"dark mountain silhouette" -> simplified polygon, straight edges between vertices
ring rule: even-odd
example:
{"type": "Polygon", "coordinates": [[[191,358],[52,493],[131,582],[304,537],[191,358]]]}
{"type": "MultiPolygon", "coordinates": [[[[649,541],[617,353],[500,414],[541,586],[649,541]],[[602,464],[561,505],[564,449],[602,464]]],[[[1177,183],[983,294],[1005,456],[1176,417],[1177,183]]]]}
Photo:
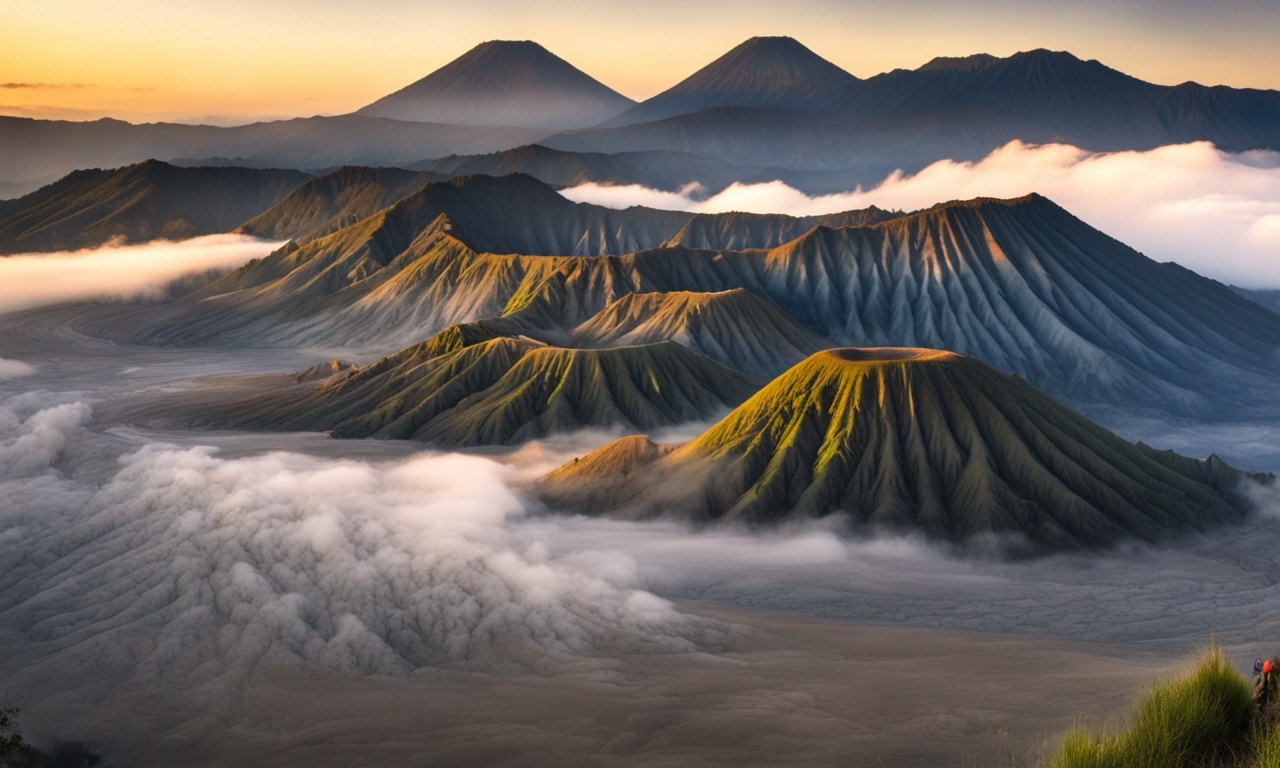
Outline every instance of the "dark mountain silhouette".
{"type": "Polygon", "coordinates": [[[533,41],[490,41],[481,44],[422,79],[357,111],[359,115],[409,121],[479,126],[510,126],[556,130],[594,125],[632,106],[634,102],[600,83],[533,41]]]}
{"type": "Polygon", "coordinates": [[[62,175],[83,168],[119,167],[151,159],[166,161],[196,158],[225,158],[215,164],[259,168],[331,169],[344,165],[400,165],[455,153],[490,152],[536,142],[549,132],[541,129],[444,125],[348,115],[335,117],[311,117],[227,127],[158,123],[137,125],[111,119],[83,122],[37,120],[0,116],[0,180],[18,182],[62,175]]]}
{"type": "Polygon", "coordinates": [[[787,37],[753,37],[671,88],[605,122],[606,127],[648,122],[719,107],[771,107],[807,113],[827,113],[835,109],[858,82],[857,78],[818,56],[794,39],[787,37]]]}
{"type": "Polygon", "coordinates": [[[1037,50],[1002,58],[981,55],[959,59],[937,59],[916,70],[898,70],[848,84],[838,94],[797,107],[778,101],[723,100],[719,103],[673,102],[666,112],[652,114],[644,124],[623,125],[620,117],[599,127],[544,139],[546,145],[572,151],[615,152],[666,149],[697,154],[727,164],[777,165],[793,169],[848,169],[846,184],[873,182],[895,168],[913,171],[939,159],[973,160],[1015,139],[1033,143],[1061,141],[1092,150],[1139,150],[1203,139],[1228,150],[1280,149],[1280,92],[1203,86],[1191,82],[1172,87],[1147,83],[1092,61],[1083,61],[1068,53],[1037,50]]]}
{"type": "MultiPolygon", "coordinates": [[[[817,194],[878,182],[894,170],[916,171],[939,159],[974,160],[1013,140],[1035,143],[1063,141],[1094,151],[1140,150],[1203,139],[1228,150],[1280,149],[1280,92],[1183,83],[1175,86],[1154,85],[1068,53],[1036,50],[999,58],[987,55],[935,60],[915,70],[897,70],[860,81],[787,38],[755,38],[678,85],[600,126],[568,120],[555,128],[423,123],[355,115],[307,118],[226,128],[167,124],[135,125],[112,120],[78,123],[0,117],[0,182],[4,189],[34,189],[48,179],[83,167],[114,167],[153,157],[161,160],[219,158],[218,164],[322,170],[342,165],[410,165],[432,158],[497,152],[533,143],[565,152],[608,155],[641,168],[666,190],[681,185],[691,175],[716,190],[731,182],[782,179],[817,194]],[[701,168],[681,170],[651,153],[701,157],[701,168]]],[[[553,65],[531,67],[538,77],[485,80],[487,68],[471,60],[456,81],[437,73],[419,84],[456,108],[448,119],[460,121],[512,102],[496,93],[536,93],[544,80],[559,83],[576,98],[591,88],[553,65]]],[[[616,183],[637,183],[635,171],[602,160],[548,155],[524,158],[524,170],[555,184],[577,178],[616,183]]],[[[490,44],[467,55],[486,60],[490,54],[506,62],[555,58],[512,43],[510,50],[490,44]]],[[[558,111],[538,107],[518,111],[527,124],[576,113],[571,105],[558,111]]],[[[454,172],[495,172],[503,169],[479,165],[454,172]]],[[[525,103],[559,104],[559,96],[525,103]]]]}
{"type": "Polygon", "coordinates": [[[113,240],[139,242],[158,238],[177,239],[231,231],[238,223],[274,205],[310,178],[299,171],[232,168],[181,168],[153,160],[118,169],[80,171],[42,189],[0,207],[0,254],[35,251],[50,251],[94,247],[113,240]]]}
{"type": "Polygon", "coordinates": [[[1159,264],[1085,224],[1043,197],[956,202],[870,226],[820,227],[769,251],[650,247],[624,255],[612,255],[642,242],[665,243],[684,225],[639,209],[618,211],[571,204],[529,177],[459,179],[427,187],[381,213],[302,247],[286,249],[230,275],[197,295],[137,320],[137,335],[155,341],[206,341],[212,338],[408,344],[456,323],[503,316],[529,330],[568,332],[628,293],[689,291],[702,294],[742,288],[768,300],[815,333],[838,344],[905,345],[955,350],[1017,373],[1054,394],[1085,403],[1139,404],[1190,413],[1212,412],[1216,404],[1275,396],[1274,375],[1280,360],[1280,317],[1224,287],[1173,264],[1159,264]],[[553,255],[576,250],[582,257],[553,255]]]}
{"type": "Polygon", "coordinates": [[[1243,519],[1249,508],[1239,489],[1244,475],[1214,457],[1202,462],[1130,444],[1014,377],[973,359],[937,350],[884,348],[820,351],[784,374],[692,442],[679,447],[656,446],[643,437],[626,438],[561,467],[541,481],[542,494],[555,505],[590,514],[666,515],[701,520],[741,520],[760,523],[847,513],[858,525],[919,532],[957,542],[983,535],[1003,537],[1016,550],[1025,541],[1040,552],[1103,547],[1128,538],[1150,541],[1243,519]]]}

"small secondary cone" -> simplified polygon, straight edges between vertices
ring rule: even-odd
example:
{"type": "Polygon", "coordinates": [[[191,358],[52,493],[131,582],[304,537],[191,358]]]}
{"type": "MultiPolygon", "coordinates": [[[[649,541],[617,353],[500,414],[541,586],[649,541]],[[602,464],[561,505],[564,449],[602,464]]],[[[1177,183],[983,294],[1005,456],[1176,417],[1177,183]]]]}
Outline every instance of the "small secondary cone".
{"type": "Polygon", "coordinates": [[[1241,520],[1248,508],[1238,489],[1246,476],[1215,458],[1202,462],[1128,443],[1021,380],[977,360],[947,351],[915,348],[843,348],[816,353],[786,372],[697,438],[677,448],[615,442],[544,477],[539,489],[550,504],[596,514],[666,515],[695,520],[739,520],[762,523],[846,513],[857,525],[926,534],[955,541],[981,535],[1001,536],[1044,550],[1103,547],[1126,538],[1154,541],[1175,533],[1241,520]]]}

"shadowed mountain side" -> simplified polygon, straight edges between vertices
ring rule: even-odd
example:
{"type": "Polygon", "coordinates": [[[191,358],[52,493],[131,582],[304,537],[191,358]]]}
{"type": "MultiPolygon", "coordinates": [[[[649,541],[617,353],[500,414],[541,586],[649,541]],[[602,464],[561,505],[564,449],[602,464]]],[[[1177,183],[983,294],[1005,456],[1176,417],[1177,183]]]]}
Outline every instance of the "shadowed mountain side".
{"type": "Polygon", "coordinates": [[[857,78],[815,54],[796,40],[788,37],[753,37],[741,44],[671,88],[608,120],[602,125],[611,126],[645,123],[717,107],[774,107],[805,112],[825,113],[833,110],[848,98],[848,91],[859,83],[857,78]]]}
{"type": "Polygon", "coordinates": [[[393,166],[456,153],[491,152],[536,142],[547,135],[542,129],[462,126],[409,122],[349,115],[334,117],[309,117],[231,127],[199,126],[167,123],[135,124],[109,119],[86,122],[54,121],[0,116],[0,179],[21,181],[65,174],[79,168],[121,166],[153,158],[166,161],[182,158],[227,158],[238,166],[260,168],[330,169],[341,165],[393,166]]]}
{"type": "Polygon", "coordinates": [[[1060,135],[1074,144],[1076,135],[1115,147],[1137,148],[1205,139],[1231,151],[1276,146],[1280,138],[1280,92],[1205,86],[1190,82],[1171,87],[1148,83],[1108,67],[1095,60],[1082,60],[1069,53],[1039,49],[1001,58],[981,55],[957,59],[936,59],[915,71],[897,70],[865,80],[849,92],[849,99],[834,114],[856,118],[968,112],[1004,112],[1046,127],[1058,127],[1060,135]]]}
{"type": "Polygon", "coordinates": [[[334,436],[421,440],[439,446],[509,445],[554,433],[590,427],[647,430],[710,417],[741,403],[765,382],[726,367],[675,343],[667,342],[604,350],[574,350],[547,346],[526,337],[502,335],[511,330],[500,321],[453,326],[432,339],[388,357],[300,398],[293,391],[259,398],[232,408],[205,422],[213,425],[292,430],[330,430],[334,436]]]}
{"type": "Polygon", "coordinates": [[[444,174],[383,167],[377,168],[350,166],[310,179],[275,205],[241,224],[236,231],[272,240],[294,240],[303,243],[353,224],[372,215],[430,183],[445,180],[444,174]]]}
{"type": "Polygon", "coordinates": [[[627,294],[569,333],[572,346],[593,347],[627,346],[671,340],[739,370],[768,377],[775,376],[811,354],[834,345],[799,324],[775,306],[743,288],[716,293],[694,293],[690,292],[627,294]]]}
{"type": "Polygon", "coordinates": [[[1057,395],[1081,402],[1133,405],[1202,414],[1244,403],[1275,405],[1274,375],[1280,356],[1280,317],[1218,284],[1175,265],[1157,263],[1090,227],[1040,196],[1009,201],[983,200],[954,203],[874,226],[816,230],[772,251],[708,251],[677,248],[654,249],[618,257],[547,257],[482,255],[456,238],[443,218],[415,239],[377,216],[291,252],[287,249],[236,272],[194,297],[131,317],[130,336],[165,342],[223,339],[366,344],[409,343],[456,323],[503,315],[542,330],[571,330],[627,293],[688,291],[710,293],[743,287],[763,297],[824,338],[840,344],[907,345],[956,350],[1022,376],[1057,395]]]}
{"type": "Polygon", "coordinates": [[[631,100],[597,81],[533,41],[494,41],[484,42],[429,75],[359,110],[356,114],[400,120],[473,126],[516,126],[551,130],[594,125],[636,104],[631,100]]]}
{"type": "Polygon", "coordinates": [[[698,438],[676,449],[654,446],[637,437],[614,443],[556,470],[541,481],[541,493],[554,505],[596,514],[613,509],[632,515],[672,514],[699,520],[740,520],[761,523],[847,512],[859,526],[911,531],[955,541],[983,535],[1011,538],[1015,550],[1023,538],[1041,551],[1104,547],[1129,537],[1152,542],[1174,534],[1242,520],[1248,508],[1239,486],[1246,477],[1214,457],[1202,462],[1128,443],[1018,379],[973,359],[934,349],[836,349],[816,354],[782,375],[698,438]]]}
{"type": "Polygon", "coordinates": [[[154,160],[118,169],[78,171],[49,186],[0,206],[0,254],[10,253],[67,250],[95,247],[116,239],[135,243],[158,238],[177,239],[227,232],[241,222],[273,206],[311,177],[299,171],[214,167],[181,168],[154,160]]]}

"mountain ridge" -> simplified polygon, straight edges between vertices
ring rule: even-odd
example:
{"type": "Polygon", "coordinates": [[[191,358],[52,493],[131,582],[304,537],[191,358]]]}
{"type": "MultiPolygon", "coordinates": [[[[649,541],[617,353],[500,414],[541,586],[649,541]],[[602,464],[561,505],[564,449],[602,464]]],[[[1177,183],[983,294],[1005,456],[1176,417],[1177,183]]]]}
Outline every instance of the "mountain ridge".
{"type": "Polygon", "coordinates": [[[606,349],[570,349],[555,347],[521,336],[513,336],[502,324],[482,323],[451,327],[424,342],[405,349],[300,396],[295,388],[228,407],[200,420],[207,425],[262,429],[326,431],[339,438],[412,439],[447,448],[518,444],[528,440],[585,428],[647,430],[717,415],[742,402],[762,385],[764,381],[724,366],[679,344],[667,341],[606,349]]]}
{"type": "MultiPolygon", "coordinates": [[[[770,302],[810,331],[837,344],[949,348],[1019,374],[1055,395],[1082,403],[1145,404],[1181,413],[1212,412],[1214,403],[1262,399],[1280,362],[1280,317],[1187,269],[1155,262],[1089,226],[1043,197],[1035,195],[1012,201],[968,201],[865,226],[814,227],[797,239],[768,250],[701,250],[677,246],[649,248],[622,255],[559,256],[497,255],[467,243],[469,229],[433,207],[377,216],[298,249],[278,253],[138,322],[138,337],[155,341],[268,338],[364,344],[393,339],[403,346],[456,323],[501,316],[547,332],[568,332],[628,293],[713,292],[742,288],[770,302]]],[[[538,238],[576,220],[558,222],[549,209],[536,212],[538,238]]],[[[559,230],[582,242],[581,229],[559,230]]],[[[484,188],[512,181],[485,180],[484,188]]],[[[526,178],[513,189],[538,183],[526,178]]],[[[574,217],[593,209],[574,207],[574,217]]]]}

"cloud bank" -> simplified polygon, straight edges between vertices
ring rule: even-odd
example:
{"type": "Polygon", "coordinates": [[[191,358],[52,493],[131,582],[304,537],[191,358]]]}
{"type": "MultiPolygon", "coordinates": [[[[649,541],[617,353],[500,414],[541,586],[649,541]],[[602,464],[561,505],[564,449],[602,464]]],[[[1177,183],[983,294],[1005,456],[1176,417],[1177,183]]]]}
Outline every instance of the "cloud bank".
{"type": "Polygon", "coordinates": [[[31,375],[35,372],[35,368],[29,364],[16,360],[0,358],[0,382],[6,381],[31,375]]]}
{"type": "Polygon", "coordinates": [[[1011,198],[1038,191],[1092,225],[1159,261],[1174,261],[1206,276],[1248,287],[1280,287],[1280,153],[1258,151],[1232,155],[1203,142],[1164,147],[1144,152],[1091,153],[1068,145],[1033,146],[1014,141],[977,162],[940,161],[911,176],[896,172],[871,189],[811,197],[779,181],[751,185],[736,184],[706,200],[696,200],[690,189],[672,193],[635,186],[581,185],[561,192],[571,200],[622,208],[632,205],[710,213],[733,211],[814,215],[873,206],[916,211],[942,201],[985,196],[1011,198]]]}
{"type": "Polygon", "coordinates": [[[68,302],[158,297],[174,281],[194,273],[232,269],[274,251],[281,244],[238,235],[215,235],[180,241],[155,241],[143,244],[44,254],[21,254],[0,258],[0,314],[68,302]]]}
{"type": "Polygon", "coordinates": [[[486,458],[433,454],[382,463],[321,458],[283,452],[226,460],[208,446],[186,449],[152,443],[110,461],[101,439],[84,428],[91,410],[79,401],[37,408],[29,397],[0,406],[0,640],[10,660],[0,666],[9,677],[50,674],[41,664],[90,659],[103,677],[114,670],[152,680],[174,675],[197,682],[248,672],[265,663],[309,663],[351,674],[407,674],[421,668],[552,668],[556,660],[607,648],[635,651],[689,652],[702,646],[700,625],[676,612],[666,601],[639,589],[635,563],[628,557],[587,548],[560,555],[517,525],[525,506],[507,485],[508,470],[486,458]]]}

